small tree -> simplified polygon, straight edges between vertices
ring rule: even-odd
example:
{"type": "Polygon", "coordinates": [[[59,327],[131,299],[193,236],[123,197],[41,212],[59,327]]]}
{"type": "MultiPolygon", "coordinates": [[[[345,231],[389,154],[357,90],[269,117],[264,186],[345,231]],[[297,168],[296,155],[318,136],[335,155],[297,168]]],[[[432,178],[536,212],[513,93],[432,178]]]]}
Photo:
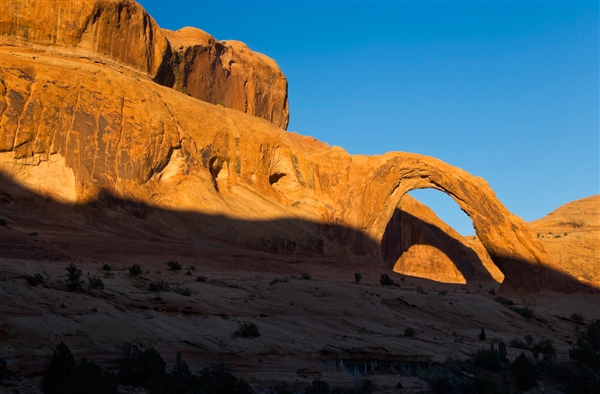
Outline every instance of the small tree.
{"type": "Polygon", "coordinates": [[[383,286],[392,286],[394,285],[394,281],[390,278],[388,274],[381,274],[380,279],[380,284],[383,286]]]}
{"type": "Polygon", "coordinates": [[[172,373],[178,381],[183,382],[187,382],[192,378],[192,374],[188,365],[183,359],[180,352],[177,352],[175,364],[172,369],[172,373]]]}
{"type": "Polygon", "coordinates": [[[479,335],[479,339],[483,341],[487,340],[486,339],[486,334],[484,328],[482,328],[480,333],[479,335]]]}
{"type": "Polygon", "coordinates": [[[142,273],[141,267],[137,264],[133,264],[132,266],[128,267],[129,272],[131,276],[136,276],[142,273]]]}
{"type": "Polygon", "coordinates": [[[355,284],[358,284],[362,278],[362,275],[359,273],[355,273],[354,276],[355,280],[355,284]]]}
{"type": "Polygon", "coordinates": [[[67,271],[67,290],[71,292],[76,290],[81,289],[81,286],[84,282],[80,280],[82,275],[82,271],[76,267],[72,262],[66,269],[67,271]]]}
{"type": "Polygon", "coordinates": [[[53,354],[52,358],[45,371],[42,385],[44,392],[56,393],[57,392],[63,392],[63,390],[68,389],[67,384],[73,374],[76,365],[74,357],[69,348],[65,344],[61,342],[57,347],[53,354]]]}
{"type": "Polygon", "coordinates": [[[234,333],[234,337],[240,337],[249,339],[254,338],[260,336],[257,325],[255,323],[251,322],[246,322],[242,324],[242,326],[234,333]]]}
{"type": "Polygon", "coordinates": [[[522,352],[514,361],[511,368],[512,372],[516,379],[519,390],[524,391],[528,390],[534,387],[538,377],[535,367],[532,361],[522,352]]]}
{"type": "Polygon", "coordinates": [[[415,329],[411,327],[407,327],[404,332],[404,336],[407,337],[415,337],[416,335],[417,334],[415,329]]]}
{"type": "Polygon", "coordinates": [[[88,277],[88,281],[90,289],[104,289],[104,284],[102,280],[103,279],[101,279],[94,276],[89,278],[88,277]]]}

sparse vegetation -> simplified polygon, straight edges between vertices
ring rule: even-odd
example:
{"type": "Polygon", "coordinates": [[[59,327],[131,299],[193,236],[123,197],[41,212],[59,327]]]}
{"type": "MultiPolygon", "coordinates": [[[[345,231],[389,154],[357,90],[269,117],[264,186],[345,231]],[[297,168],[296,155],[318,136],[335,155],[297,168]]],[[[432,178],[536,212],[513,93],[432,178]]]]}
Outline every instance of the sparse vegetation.
{"type": "Polygon", "coordinates": [[[380,279],[380,284],[383,286],[392,286],[394,285],[394,281],[392,280],[388,274],[381,274],[380,279]]]}
{"type": "Polygon", "coordinates": [[[448,295],[448,291],[446,290],[441,290],[437,293],[439,294],[437,295],[444,296],[448,295]]]}
{"type": "Polygon", "coordinates": [[[84,282],[80,279],[82,275],[82,271],[78,268],[72,263],[66,268],[67,272],[67,279],[66,283],[67,291],[72,292],[81,289],[81,286],[84,282]]]}
{"type": "Polygon", "coordinates": [[[420,294],[427,294],[427,293],[420,284],[416,288],[416,292],[420,294]]]}
{"type": "Polygon", "coordinates": [[[495,296],[495,301],[502,304],[503,305],[509,307],[507,306],[511,306],[515,305],[514,301],[511,300],[501,296],[497,296],[496,298],[495,296]]]}
{"type": "Polygon", "coordinates": [[[411,327],[406,327],[404,331],[404,336],[407,337],[415,337],[416,335],[417,334],[415,329],[411,327]]]}
{"type": "Polygon", "coordinates": [[[494,295],[496,295],[495,289],[493,287],[489,290],[489,294],[494,295]]]}
{"type": "Polygon", "coordinates": [[[519,349],[524,350],[529,350],[529,345],[524,341],[518,338],[513,338],[510,343],[509,345],[510,347],[519,349]]]}
{"type": "Polygon", "coordinates": [[[135,277],[136,276],[142,273],[141,267],[137,264],[133,264],[132,266],[128,267],[128,268],[130,275],[135,277]]]}
{"type": "Polygon", "coordinates": [[[532,361],[522,352],[514,361],[512,365],[511,370],[516,380],[517,385],[520,391],[524,391],[528,390],[534,387],[538,378],[538,374],[532,361]]]}
{"type": "Polygon", "coordinates": [[[169,291],[169,284],[161,279],[157,279],[159,280],[154,281],[149,284],[149,290],[153,292],[163,292],[169,291]]]}
{"type": "Polygon", "coordinates": [[[532,319],[534,317],[534,313],[533,309],[528,306],[520,307],[516,306],[512,306],[508,308],[515,312],[528,319],[532,319]]]}
{"type": "Polygon", "coordinates": [[[192,272],[188,269],[185,274],[187,276],[191,276],[192,274],[192,272]]]}
{"type": "Polygon", "coordinates": [[[534,344],[532,348],[532,353],[537,360],[541,353],[544,361],[550,361],[556,357],[556,349],[553,343],[550,339],[542,339],[534,344]]]}
{"type": "Polygon", "coordinates": [[[362,277],[363,276],[359,273],[355,273],[354,276],[355,280],[355,284],[357,284],[361,281],[362,277]]]}
{"type": "Polygon", "coordinates": [[[269,285],[273,285],[277,283],[289,282],[289,278],[288,277],[284,277],[282,278],[275,278],[269,282],[269,285]]]}
{"type": "Polygon", "coordinates": [[[190,265],[189,269],[193,271],[197,270],[195,269],[197,268],[193,265],[190,265]]]}
{"type": "Polygon", "coordinates": [[[479,339],[483,341],[487,340],[486,339],[486,334],[484,328],[482,328],[480,333],[479,335],[479,339]]]}
{"type": "Polygon", "coordinates": [[[576,321],[580,322],[584,322],[585,320],[585,319],[582,314],[573,313],[572,315],[571,313],[570,319],[576,321]]]}
{"type": "Polygon", "coordinates": [[[251,322],[244,322],[238,329],[234,334],[234,337],[239,337],[243,338],[250,339],[260,336],[257,325],[255,323],[251,322]]]}
{"type": "Polygon", "coordinates": [[[174,292],[184,296],[191,296],[191,290],[187,287],[177,287],[174,292]]]}
{"type": "Polygon", "coordinates": [[[39,284],[43,284],[44,282],[43,276],[40,274],[34,274],[36,275],[26,277],[26,282],[27,280],[28,285],[33,286],[33,287],[38,285],[39,284]]]}
{"type": "Polygon", "coordinates": [[[103,270],[106,271],[110,271],[111,269],[110,265],[106,264],[105,263],[102,267],[103,270]]]}
{"type": "Polygon", "coordinates": [[[303,273],[301,276],[302,279],[307,280],[311,280],[312,278],[312,276],[308,273],[303,273]]]}
{"type": "Polygon", "coordinates": [[[103,282],[101,279],[94,276],[88,278],[88,281],[90,289],[105,289],[103,288],[105,287],[103,282]]]}
{"type": "Polygon", "coordinates": [[[7,225],[5,219],[1,218],[0,219],[0,226],[6,227],[7,225]]]}
{"type": "Polygon", "coordinates": [[[507,358],[507,352],[505,344],[502,342],[499,342],[497,350],[492,342],[489,349],[484,348],[478,351],[475,357],[475,364],[485,370],[490,371],[499,371],[503,369],[508,361],[507,358]]]}
{"type": "Polygon", "coordinates": [[[177,271],[182,269],[182,268],[179,262],[171,260],[166,262],[167,265],[171,271],[177,271]]]}

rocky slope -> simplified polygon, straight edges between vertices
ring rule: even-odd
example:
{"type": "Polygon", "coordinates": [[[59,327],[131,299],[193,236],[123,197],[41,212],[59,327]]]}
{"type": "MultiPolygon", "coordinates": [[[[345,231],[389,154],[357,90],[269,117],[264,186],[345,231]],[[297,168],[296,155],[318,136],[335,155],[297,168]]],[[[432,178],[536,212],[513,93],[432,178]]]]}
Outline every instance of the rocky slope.
{"type": "Polygon", "coordinates": [[[552,259],[580,280],[600,287],[600,195],[595,195],[568,203],[560,207],[543,218],[530,222],[530,226],[552,259]]]}

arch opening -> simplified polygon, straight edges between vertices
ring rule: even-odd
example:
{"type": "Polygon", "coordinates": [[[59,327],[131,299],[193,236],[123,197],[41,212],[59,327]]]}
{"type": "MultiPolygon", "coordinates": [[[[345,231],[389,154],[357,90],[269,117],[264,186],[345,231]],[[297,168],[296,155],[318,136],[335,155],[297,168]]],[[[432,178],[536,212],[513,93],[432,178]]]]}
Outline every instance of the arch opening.
{"type": "Polygon", "coordinates": [[[437,216],[433,210],[413,197],[412,194],[442,200],[443,206],[452,208],[454,216],[460,216],[461,229],[472,234],[475,232],[471,219],[464,211],[460,212],[455,201],[443,192],[430,188],[404,194],[400,199],[383,233],[380,246],[383,262],[397,273],[448,283],[466,283],[470,281],[487,281],[502,282],[504,275],[493,262],[485,248],[473,235],[465,237],[437,216]]]}

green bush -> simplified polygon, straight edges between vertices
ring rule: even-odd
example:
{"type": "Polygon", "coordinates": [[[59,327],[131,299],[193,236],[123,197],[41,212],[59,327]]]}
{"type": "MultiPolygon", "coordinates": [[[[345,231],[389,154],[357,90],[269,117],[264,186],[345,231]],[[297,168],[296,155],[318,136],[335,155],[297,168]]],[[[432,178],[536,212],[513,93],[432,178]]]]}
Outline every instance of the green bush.
{"type": "Polygon", "coordinates": [[[88,277],[88,281],[90,289],[104,289],[104,284],[102,280],[94,276],[89,278],[88,277]]]}
{"type": "Polygon", "coordinates": [[[514,301],[511,300],[501,296],[497,296],[496,298],[495,296],[495,301],[500,303],[505,306],[511,306],[515,305],[514,301]]]}
{"type": "Polygon", "coordinates": [[[7,225],[5,219],[1,218],[0,219],[0,226],[6,227],[7,225]]]}
{"type": "Polygon", "coordinates": [[[207,278],[206,276],[200,275],[201,276],[197,276],[196,281],[199,282],[203,283],[206,282],[207,278]]]}
{"type": "Polygon", "coordinates": [[[269,282],[269,285],[273,285],[278,283],[289,282],[289,278],[287,277],[283,277],[285,278],[275,278],[269,282]]]}
{"type": "Polygon", "coordinates": [[[163,281],[164,280],[157,279],[159,280],[154,281],[149,284],[149,290],[155,292],[169,291],[169,285],[168,283],[163,281]]]}
{"type": "Polygon", "coordinates": [[[407,327],[404,331],[404,336],[407,337],[415,337],[416,335],[417,334],[415,329],[411,327],[407,327]]]}
{"type": "Polygon", "coordinates": [[[544,338],[534,344],[532,348],[532,353],[537,360],[541,353],[544,361],[550,361],[556,357],[556,349],[553,344],[552,340],[544,338]]]}
{"type": "Polygon", "coordinates": [[[499,371],[503,370],[505,366],[508,361],[506,356],[507,354],[506,347],[504,343],[500,342],[497,349],[494,348],[494,343],[490,344],[490,348],[486,349],[484,348],[478,351],[475,357],[475,364],[480,367],[488,371],[499,371]]]}
{"type": "Polygon", "coordinates": [[[72,262],[66,269],[67,271],[67,290],[70,292],[81,289],[81,286],[84,282],[80,280],[82,275],[82,271],[76,267],[72,262]]]}
{"type": "Polygon", "coordinates": [[[574,346],[570,349],[569,353],[569,357],[577,361],[586,365],[591,368],[595,368],[600,367],[600,355],[587,340],[580,338],[574,346]]]}
{"type": "Polygon", "coordinates": [[[234,337],[239,337],[243,338],[250,339],[260,336],[257,325],[255,323],[251,322],[244,322],[240,328],[234,333],[234,337]]]}
{"type": "Polygon", "coordinates": [[[528,319],[533,319],[534,315],[533,309],[527,306],[522,307],[512,306],[508,308],[515,312],[528,319]]]}
{"type": "Polygon", "coordinates": [[[142,271],[140,265],[136,264],[131,265],[133,266],[128,267],[128,268],[130,275],[135,277],[136,276],[142,273],[142,271]]]}
{"type": "Polygon", "coordinates": [[[519,349],[523,350],[527,350],[530,348],[529,347],[526,342],[518,338],[513,338],[510,343],[510,347],[519,349]]]}
{"type": "Polygon", "coordinates": [[[313,380],[313,381],[311,386],[306,387],[305,392],[304,390],[305,394],[329,394],[330,390],[329,385],[325,382],[321,380],[317,379],[313,380]]]}
{"type": "Polygon", "coordinates": [[[570,319],[576,321],[580,322],[584,322],[585,320],[585,319],[582,314],[573,313],[572,315],[571,313],[570,319]]]}
{"type": "Polygon", "coordinates": [[[530,389],[534,387],[538,377],[535,366],[531,360],[522,352],[514,361],[512,365],[511,370],[516,380],[517,385],[520,390],[525,391],[530,389]]]}
{"type": "Polygon", "coordinates": [[[383,286],[392,286],[394,285],[394,281],[392,280],[388,274],[381,274],[380,279],[380,284],[383,286]]]}
{"type": "Polygon", "coordinates": [[[166,263],[170,270],[174,271],[181,270],[182,268],[179,262],[171,260],[172,261],[167,261],[166,263]]]}
{"type": "Polygon", "coordinates": [[[301,276],[302,279],[307,280],[311,280],[312,278],[312,276],[308,273],[303,273],[301,276]]]}
{"type": "Polygon", "coordinates": [[[362,277],[363,276],[359,273],[355,273],[354,276],[355,280],[355,284],[357,284],[361,281],[362,277]]]}
{"type": "Polygon", "coordinates": [[[191,291],[189,288],[185,287],[177,287],[175,290],[175,292],[181,295],[186,296],[191,296],[191,291]]]}
{"type": "Polygon", "coordinates": [[[584,364],[580,364],[577,370],[575,377],[572,381],[568,389],[568,394],[600,394],[600,376],[592,371],[588,366],[584,364]]]}
{"type": "Polygon", "coordinates": [[[483,341],[487,340],[486,339],[486,334],[484,328],[482,328],[480,333],[479,335],[479,339],[483,341]]]}
{"type": "Polygon", "coordinates": [[[102,267],[103,270],[106,271],[110,271],[111,269],[110,265],[106,264],[105,263],[102,267]]]}
{"type": "Polygon", "coordinates": [[[185,274],[187,276],[192,276],[192,272],[188,269],[185,274]]]}
{"type": "Polygon", "coordinates": [[[44,282],[43,276],[40,274],[34,274],[36,275],[26,277],[26,282],[27,280],[28,285],[32,286],[36,286],[39,284],[43,284],[44,282]]]}

